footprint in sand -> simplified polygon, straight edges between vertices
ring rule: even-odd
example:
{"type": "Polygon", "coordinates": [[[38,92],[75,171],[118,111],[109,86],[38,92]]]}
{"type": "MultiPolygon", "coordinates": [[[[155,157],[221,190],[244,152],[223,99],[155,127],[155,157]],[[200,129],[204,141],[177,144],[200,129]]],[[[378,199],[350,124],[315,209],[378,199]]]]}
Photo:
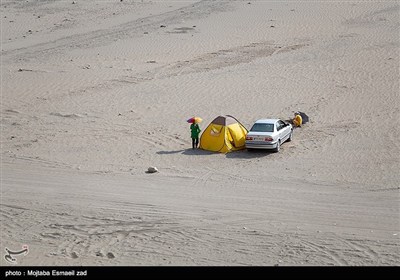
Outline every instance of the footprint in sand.
{"type": "Polygon", "coordinates": [[[105,255],[101,252],[99,251],[95,253],[97,255],[95,256],[102,257],[105,255]]]}
{"type": "Polygon", "coordinates": [[[110,259],[116,258],[115,257],[115,256],[112,252],[108,252],[110,253],[107,253],[107,257],[110,259]]]}
{"type": "MultiPolygon", "coordinates": [[[[115,257],[115,255],[111,252],[109,252],[106,254],[107,258],[112,259],[116,258],[115,257]]],[[[98,251],[94,254],[96,254],[96,256],[100,257],[104,257],[104,254],[100,251],[98,251]]]]}

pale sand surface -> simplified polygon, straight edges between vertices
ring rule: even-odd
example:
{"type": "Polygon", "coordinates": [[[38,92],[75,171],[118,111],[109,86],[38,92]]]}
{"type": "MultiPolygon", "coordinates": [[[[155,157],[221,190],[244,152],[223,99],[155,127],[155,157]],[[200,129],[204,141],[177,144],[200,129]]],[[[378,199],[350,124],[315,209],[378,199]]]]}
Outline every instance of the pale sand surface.
{"type": "MultiPolygon", "coordinates": [[[[29,255],[17,257],[18,265],[194,265],[198,266],[229,265],[396,266],[400,265],[399,86],[400,9],[397,1],[92,1],[30,1],[1,1],[1,252],[5,247],[19,251],[24,244],[29,246],[29,255]],[[280,153],[242,151],[224,154],[191,149],[189,125],[186,120],[194,115],[203,117],[202,130],[219,114],[232,114],[248,128],[259,118],[272,117],[289,118],[295,110],[305,111],[312,121],[295,131],[293,142],[283,144],[280,153]],[[144,173],[149,166],[156,166],[160,172],[151,174],[144,173]]],[[[0,265],[9,265],[1,255],[0,265]]]]}

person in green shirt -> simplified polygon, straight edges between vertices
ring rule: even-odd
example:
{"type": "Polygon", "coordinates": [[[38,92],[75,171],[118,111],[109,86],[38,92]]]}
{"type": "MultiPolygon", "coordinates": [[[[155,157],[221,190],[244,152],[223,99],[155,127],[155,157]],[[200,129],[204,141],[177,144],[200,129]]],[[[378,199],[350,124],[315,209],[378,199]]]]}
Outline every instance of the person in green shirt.
{"type": "Polygon", "coordinates": [[[192,148],[194,149],[198,147],[199,141],[199,135],[201,131],[201,130],[199,126],[196,122],[193,122],[190,126],[192,142],[192,148]]]}

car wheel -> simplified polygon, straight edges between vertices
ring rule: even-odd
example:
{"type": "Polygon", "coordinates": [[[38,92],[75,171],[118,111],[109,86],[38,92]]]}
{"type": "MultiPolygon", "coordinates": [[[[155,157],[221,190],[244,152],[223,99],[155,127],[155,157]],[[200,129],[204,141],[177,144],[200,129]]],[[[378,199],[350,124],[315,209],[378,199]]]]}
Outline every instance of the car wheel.
{"type": "Polygon", "coordinates": [[[293,130],[291,130],[289,137],[287,141],[290,142],[292,141],[293,137],[293,130]]]}
{"type": "Polygon", "coordinates": [[[278,140],[277,145],[274,151],[277,152],[281,151],[280,150],[280,144],[281,144],[280,140],[278,140]]]}

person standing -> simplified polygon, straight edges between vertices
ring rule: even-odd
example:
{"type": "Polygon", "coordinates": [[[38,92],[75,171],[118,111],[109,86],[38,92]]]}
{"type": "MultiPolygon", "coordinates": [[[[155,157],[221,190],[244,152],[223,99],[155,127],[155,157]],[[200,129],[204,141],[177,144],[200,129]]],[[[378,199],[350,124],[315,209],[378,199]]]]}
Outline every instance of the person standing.
{"type": "Polygon", "coordinates": [[[194,120],[192,124],[190,126],[192,142],[192,149],[194,149],[198,147],[199,141],[199,135],[201,131],[201,130],[198,124],[194,120]]]}

